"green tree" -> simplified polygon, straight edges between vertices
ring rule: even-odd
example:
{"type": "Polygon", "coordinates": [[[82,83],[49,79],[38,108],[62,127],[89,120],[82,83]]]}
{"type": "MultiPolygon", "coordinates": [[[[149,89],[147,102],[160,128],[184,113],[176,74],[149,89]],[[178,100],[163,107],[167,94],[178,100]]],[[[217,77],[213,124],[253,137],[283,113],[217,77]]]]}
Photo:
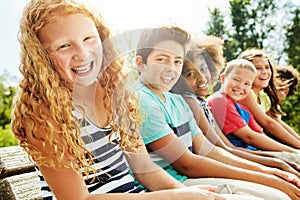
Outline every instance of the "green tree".
{"type": "Polygon", "coordinates": [[[294,13],[294,17],[293,22],[290,26],[291,27],[287,27],[286,35],[287,41],[287,46],[285,49],[285,51],[288,57],[288,63],[297,68],[298,71],[300,71],[300,40],[299,36],[300,30],[300,9],[298,8],[292,13],[294,13]]]}
{"type": "Polygon", "coordinates": [[[13,98],[16,92],[16,87],[12,86],[7,86],[9,85],[5,84],[7,78],[4,78],[4,76],[0,76],[0,127],[1,125],[4,129],[6,125],[10,123],[11,112],[12,108],[12,104],[13,98]]]}
{"type": "Polygon", "coordinates": [[[217,9],[210,11],[211,20],[208,24],[208,28],[205,32],[206,34],[217,33],[218,36],[222,36],[225,41],[225,50],[224,55],[227,61],[237,57],[240,52],[248,48],[265,48],[264,43],[275,30],[276,32],[276,24],[271,18],[275,15],[277,11],[276,0],[230,0],[230,14],[228,22],[225,19],[226,15],[222,13],[217,9]],[[225,30],[218,30],[223,29],[225,30]]]}
{"type": "Polygon", "coordinates": [[[0,127],[0,147],[13,146],[18,145],[18,141],[14,136],[10,128],[9,124],[3,129],[4,128],[0,127]]]}
{"type": "MultiPolygon", "coordinates": [[[[300,30],[300,9],[298,8],[292,13],[294,13],[294,17],[293,22],[290,26],[291,27],[287,27],[286,35],[287,41],[287,46],[285,49],[285,51],[288,57],[288,63],[295,67],[299,72],[300,70],[300,40],[299,36],[300,30]]],[[[287,98],[283,101],[283,111],[289,114],[282,119],[285,121],[291,126],[299,133],[300,133],[300,128],[299,124],[300,118],[300,104],[299,106],[300,98],[300,89],[298,86],[298,90],[295,95],[292,96],[287,98]]]]}
{"type": "Polygon", "coordinates": [[[225,14],[223,14],[219,8],[215,8],[212,10],[209,9],[210,17],[210,22],[207,23],[207,30],[204,31],[205,34],[210,35],[215,35],[219,37],[223,37],[226,33],[226,29],[224,23],[225,14]]]}
{"type": "Polygon", "coordinates": [[[223,14],[219,8],[215,8],[211,10],[209,9],[210,16],[210,20],[207,24],[207,30],[206,30],[203,32],[207,35],[214,35],[223,38],[224,42],[224,46],[226,47],[224,50],[224,57],[228,60],[232,59],[232,49],[235,49],[235,43],[230,40],[233,40],[229,37],[227,36],[230,36],[230,32],[229,29],[226,28],[227,26],[225,22],[225,18],[226,16],[224,12],[223,14]]]}

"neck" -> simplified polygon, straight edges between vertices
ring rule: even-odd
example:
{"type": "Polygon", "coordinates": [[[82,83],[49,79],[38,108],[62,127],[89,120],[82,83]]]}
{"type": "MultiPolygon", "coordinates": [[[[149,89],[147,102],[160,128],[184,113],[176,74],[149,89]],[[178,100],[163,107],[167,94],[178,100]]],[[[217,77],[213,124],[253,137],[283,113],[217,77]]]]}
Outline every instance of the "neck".
{"type": "Polygon", "coordinates": [[[263,89],[260,88],[252,87],[252,89],[257,96],[258,96],[259,92],[263,89]]]}
{"type": "Polygon", "coordinates": [[[163,94],[163,91],[158,88],[157,88],[150,84],[148,84],[142,83],[147,87],[155,94],[164,102],[165,102],[165,98],[163,94]]]}
{"type": "Polygon", "coordinates": [[[95,83],[91,85],[86,87],[80,86],[76,87],[73,98],[74,104],[84,109],[85,115],[85,116],[95,124],[101,127],[102,127],[106,126],[107,118],[106,112],[105,112],[103,99],[105,91],[105,87],[104,89],[99,82],[95,82],[95,83]]]}
{"type": "Polygon", "coordinates": [[[98,85],[96,81],[95,83],[89,86],[83,86],[77,85],[79,86],[74,87],[73,94],[73,102],[77,105],[81,107],[83,107],[90,106],[94,104],[95,94],[96,96],[97,85],[98,85]]]}

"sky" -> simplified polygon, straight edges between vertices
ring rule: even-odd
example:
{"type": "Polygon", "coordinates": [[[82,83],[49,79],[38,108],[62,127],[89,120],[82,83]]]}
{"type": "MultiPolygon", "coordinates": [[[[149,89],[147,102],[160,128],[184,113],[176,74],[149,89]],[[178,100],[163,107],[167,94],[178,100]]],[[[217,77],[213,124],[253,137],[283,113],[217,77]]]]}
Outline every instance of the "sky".
{"type": "MultiPolygon", "coordinates": [[[[186,30],[191,32],[192,35],[203,35],[202,31],[206,28],[207,23],[209,20],[209,13],[208,8],[212,9],[216,7],[221,8],[222,11],[229,6],[229,0],[142,0],[85,0],[101,13],[106,23],[111,30],[113,36],[126,31],[163,25],[176,25],[186,30]]],[[[0,75],[7,74],[16,78],[18,80],[21,76],[18,70],[20,50],[17,38],[17,34],[22,11],[28,0],[0,0],[0,11],[1,15],[0,20],[1,33],[0,42],[0,75]]]]}

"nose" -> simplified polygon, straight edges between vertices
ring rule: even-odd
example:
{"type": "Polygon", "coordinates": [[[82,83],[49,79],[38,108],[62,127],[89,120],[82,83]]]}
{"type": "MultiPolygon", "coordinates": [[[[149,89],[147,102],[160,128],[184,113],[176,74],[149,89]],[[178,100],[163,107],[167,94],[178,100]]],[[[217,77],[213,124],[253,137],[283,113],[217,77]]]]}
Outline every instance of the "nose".
{"type": "Polygon", "coordinates": [[[175,64],[172,63],[174,62],[170,62],[170,64],[169,62],[167,66],[166,64],[166,68],[167,72],[171,72],[175,71],[175,66],[176,68],[175,64]]]}
{"type": "Polygon", "coordinates": [[[86,60],[89,54],[89,50],[82,45],[78,44],[80,45],[75,46],[74,50],[74,54],[73,58],[78,61],[82,61],[86,60]]]}
{"type": "Polygon", "coordinates": [[[208,80],[207,79],[203,74],[198,72],[197,74],[196,72],[196,78],[198,82],[204,83],[208,80]]]}
{"type": "Polygon", "coordinates": [[[264,68],[263,67],[262,72],[264,74],[268,72],[268,69],[264,68]]]}
{"type": "Polygon", "coordinates": [[[244,83],[240,82],[239,83],[238,81],[237,86],[239,89],[244,89],[245,87],[244,83]]]}

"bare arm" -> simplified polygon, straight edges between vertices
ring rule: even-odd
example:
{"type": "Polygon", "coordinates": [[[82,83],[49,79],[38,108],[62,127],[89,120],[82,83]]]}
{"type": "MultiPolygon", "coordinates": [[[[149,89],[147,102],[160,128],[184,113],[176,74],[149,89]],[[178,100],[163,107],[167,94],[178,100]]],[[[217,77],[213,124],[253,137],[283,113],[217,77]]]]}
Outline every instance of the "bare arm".
{"type": "Polygon", "coordinates": [[[227,145],[223,142],[222,138],[216,133],[214,128],[210,125],[207,119],[203,110],[200,105],[195,101],[198,101],[194,99],[189,97],[186,97],[185,100],[191,109],[193,113],[195,119],[199,127],[203,132],[207,138],[211,143],[223,148],[226,148],[227,145]]]}
{"type": "MultiPolygon", "coordinates": [[[[165,147],[169,145],[170,141],[174,141],[177,136],[172,133],[149,144],[148,144],[153,150],[158,152],[167,161],[171,163],[174,168],[183,174],[189,177],[199,178],[202,177],[229,178],[249,181],[266,185],[276,188],[288,194],[292,198],[296,198],[296,199],[300,197],[300,191],[297,187],[292,184],[287,182],[280,178],[275,176],[241,168],[229,165],[223,163],[209,158],[194,154],[187,149],[175,160],[173,155],[168,151],[162,151],[165,147]],[[171,154],[171,158],[169,157],[171,154]]],[[[179,149],[179,143],[175,148],[179,149]]]]}
{"type": "Polygon", "coordinates": [[[256,121],[270,134],[289,145],[295,148],[300,148],[300,143],[297,139],[296,141],[292,135],[291,135],[277,122],[261,110],[253,97],[249,93],[248,97],[238,102],[240,103],[248,107],[248,108],[253,115],[256,121]]]}
{"type": "Polygon", "coordinates": [[[226,199],[216,194],[208,190],[213,190],[213,188],[209,186],[201,187],[196,186],[192,187],[187,187],[178,189],[170,190],[163,190],[155,192],[143,193],[131,193],[127,194],[123,193],[92,194],[87,191],[86,187],[81,175],[69,169],[56,169],[50,168],[40,167],[44,177],[47,177],[47,183],[52,186],[51,188],[55,194],[57,199],[72,200],[75,198],[82,200],[149,200],[153,199],[162,200],[190,200],[194,199],[199,200],[208,200],[212,199],[217,200],[224,200],[226,199]]]}
{"type": "Polygon", "coordinates": [[[258,133],[254,131],[250,128],[248,126],[244,126],[244,127],[237,130],[233,132],[233,134],[241,139],[246,143],[251,145],[259,149],[271,151],[284,151],[297,153],[297,150],[285,145],[278,142],[270,138],[264,134],[258,133]]]}

